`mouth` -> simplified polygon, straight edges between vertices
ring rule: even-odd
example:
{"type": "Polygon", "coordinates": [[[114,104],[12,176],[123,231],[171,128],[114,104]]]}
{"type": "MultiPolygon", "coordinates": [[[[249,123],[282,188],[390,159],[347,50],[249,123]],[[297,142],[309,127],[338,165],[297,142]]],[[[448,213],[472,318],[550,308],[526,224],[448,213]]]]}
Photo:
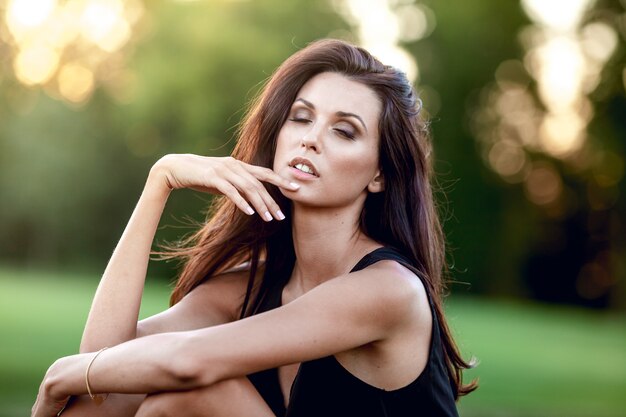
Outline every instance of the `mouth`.
{"type": "Polygon", "coordinates": [[[305,158],[297,157],[292,160],[289,164],[290,167],[309,175],[316,176],[314,177],[319,177],[319,174],[316,169],[312,162],[305,158]]]}

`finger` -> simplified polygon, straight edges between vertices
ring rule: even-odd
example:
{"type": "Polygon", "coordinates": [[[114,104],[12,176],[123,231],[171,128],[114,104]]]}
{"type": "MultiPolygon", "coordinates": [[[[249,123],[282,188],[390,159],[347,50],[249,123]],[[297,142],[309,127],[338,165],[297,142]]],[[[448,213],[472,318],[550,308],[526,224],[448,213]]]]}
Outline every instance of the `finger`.
{"type": "Polygon", "coordinates": [[[300,188],[299,184],[292,182],[282,177],[271,169],[247,164],[245,164],[248,171],[261,181],[270,183],[279,187],[282,188],[294,191],[300,188]]]}
{"type": "Polygon", "coordinates": [[[229,179],[240,191],[244,193],[246,199],[256,208],[258,213],[267,221],[274,219],[283,220],[285,216],[278,205],[261,182],[253,175],[242,166],[231,167],[232,175],[229,179]]]}
{"type": "Polygon", "coordinates": [[[253,215],[255,211],[250,205],[247,200],[243,198],[236,188],[232,184],[227,181],[219,179],[216,182],[215,186],[217,190],[228,198],[241,210],[245,213],[249,215],[253,215]]]}
{"type": "Polygon", "coordinates": [[[239,174],[233,174],[227,178],[230,182],[238,191],[254,208],[265,221],[270,221],[274,219],[268,208],[268,205],[265,200],[260,194],[264,192],[258,188],[263,186],[259,181],[255,179],[252,181],[243,177],[239,174]]]}

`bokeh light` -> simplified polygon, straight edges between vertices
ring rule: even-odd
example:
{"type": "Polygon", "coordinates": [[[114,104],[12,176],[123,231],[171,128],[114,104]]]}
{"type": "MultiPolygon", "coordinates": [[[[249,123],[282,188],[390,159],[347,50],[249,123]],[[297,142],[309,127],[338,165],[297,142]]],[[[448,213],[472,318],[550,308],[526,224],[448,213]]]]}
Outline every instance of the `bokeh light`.
{"type": "Polygon", "coordinates": [[[586,139],[586,127],[589,121],[589,105],[586,95],[592,92],[598,84],[602,67],[612,54],[617,44],[615,31],[609,26],[601,22],[593,22],[581,27],[585,11],[591,6],[591,0],[562,1],[553,1],[523,0],[522,5],[536,25],[526,30],[522,35],[522,40],[528,51],[525,58],[525,66],[537,82],[538,95],[545,109],[544,119],[541,123],[540,136],[543,151],[554,157],[565,158],[580,150],[584,146],[586,139]]]}
{"type": "Polygon", "coordinates": [[[557,170],[549,163],[544,162],[542,163],[536,163],[532,168],[525,182],[525,191],[528,198],[537,205],[547,205],[556,201],[562,193],[562,185],[560,176],[557,170]]]}
{"type": "Polygon", "coordinates": [[[58,78],[60,93],[68,100],[74,103],[80,103],[86,100],[91,92],[93,91],[94,81],[93,73],[87,68],[79,64],[72,63],[68,63],[61,68],[58,78]]]}
{"type": "Polygon", "coordinates": [[[84,8],[80,17],[80,21],[81,33],[83,37],[107,52],[113,52],[118,49],[126,43],[130,36],[130,30],[128,22],[124,19],[124,8],[121,0],[92,0],[84,8]]]}
{"type": "Polygon", "coordinates": [[[49,80],[57,69],[60,57],[58,52],[49,46],[43,44],[29,45],[20,50],[14,60],[14,66],[15,74],[19,81],[27,85],[43,84],[49,80]]]}
{"type": "MultiPolygon", "coordinates": [[[[569,167],[569,175],[576,172],[583,177],[588,176],[589,170],[603,172],[600,182],[613,186],[622,179],[624,162],[618,153],[606,154],[603,149],[590,143],[588,129],[595,113],[590,97],[600,83],[602,70],[617,49],[619,40],[616,30],[600,18],[591,21],[584,16],[593,4],[593,0],[522,0],[521,5],[534,24],[520,30],[519,38],[526,51],[521,61],[513,59],[502,62],[495,71],[495,81],[483,90],[477,110],[471,116],[471,127],[482,145],[484,162],[507,183],[523,182],[526,198],[542,208],[558,198],[558,184],[562,184],[563,167],[569,167]],[[559,168],[544,163],[551,159],[560,161],[559,168]]],[[[602,207],[597,201],[610,201],[598,197],[598,192],[589,193],[589,202],[592,207],[602,207]]]]}
{"type": "Polygon", "coordinates": [[[434,13],[424,5],[409,1],[400,3],[388,0],[374,0],[366,2],[358,0],[336,0],[333,4],[338,12],[353,26],[360,44],[371,52],[383,62],[398,68],[405,72],[410,81],[415,82],[419,76],[419,69],[414,57],[398,44],[401,42],[413,42],[428,36],[435,27],[435,20],[434,13]]]}
{"type": "Polygon", "coordinates": [[[525,153],[521,147],[516,143],[512,141],[499,141],[493,145],[489,152],[488,158],[491,165],[497,173],[501,175],[506,180],[510,182],[518,182],[523,178],[519,175],[522,174],[527,162],[525,153]]]}
{"type": "Polygon", "coordinates": [[[414,0],[399,1],[389,0],[374,0],[365,2],[360,0],[331,0],[335,9],[352,27],[352,32],[347,37],[339,33],[330,34],[353,40],[371,52],[384,63],[398,68],[405,73],[410,82],[418,85],[417,89],[428,117],[436,116],[441,106],[441,100],[438,92],[430,86],[424,85],[419,85],[419,66],[414,55],[408,52],[401,44],[416,42],[429,36],[436,27],[436,20],[434,12],[427,6],[414,0]]]}
{"type": "Polygon", "coordinates": [[[55,0],[9,0],[3,17],[8,31],[2,35],[10,46],[13,72],[17,81],[26,86],[42,86],[47,93],[53,97],[62,99],[74,104],[81,104],[86,102],[104,78],[108,84],[114,84],[116,80],[111,80],[109,74],[122,71],[111,71],[111,62],[124,63],[119,58],[119,54],[130,41],[144,13],[144,7],[140,0],[70,0],[62,2],[55,0]]]}
{"type": "Polygon", "coordinates": [[[588,0],[522,0],[521,4],[531,19],[546,28],[560,32],[569,32],[575,30],[578,23],[581,20],[584,13],[591,5],[592,1],[588,0]]]}
{"type": "Polygon", "coordinates": [[[44,23],[53,12],[57,5],[57,0],[11,0],[8,5],[6,17],[7,23],[11,31],[15,34],[19,34],[38,27],[44,23]]]}

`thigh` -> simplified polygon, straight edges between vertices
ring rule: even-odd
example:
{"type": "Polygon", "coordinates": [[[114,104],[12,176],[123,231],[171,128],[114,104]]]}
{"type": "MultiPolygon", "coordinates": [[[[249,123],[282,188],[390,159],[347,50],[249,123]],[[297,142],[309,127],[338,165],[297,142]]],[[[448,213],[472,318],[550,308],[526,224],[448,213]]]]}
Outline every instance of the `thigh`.
{"type": "Polygon", "coordinates": [[[191,417],[276,417],[270,408],[252,384],[248,378],[243,377],[223,381],[204,388],[180,392],[170,392],[148,396],[142,403],[135,417],[164,417],[168,416],[191,417]]]}
{"type": "Polygon", "coordinates": [[[86,395],[73,399],[71,404],[61,413],[62,417],[101,417],[113,416],[120,417],[130,417],[134,416],[139,406],[145,398],[145,395],[110,394],[102,404],[97,405],[86,395]]]}

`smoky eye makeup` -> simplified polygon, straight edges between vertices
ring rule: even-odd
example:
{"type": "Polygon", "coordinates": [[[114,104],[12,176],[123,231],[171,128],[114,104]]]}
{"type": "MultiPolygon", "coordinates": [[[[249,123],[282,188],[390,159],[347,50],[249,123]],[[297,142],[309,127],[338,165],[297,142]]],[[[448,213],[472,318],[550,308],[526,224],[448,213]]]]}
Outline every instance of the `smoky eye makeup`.
{"type": "MultiPolygon", "coordinates": [[[[332,126],[333,131],[342,137],[349,139],[353,139],[364,134],[364,133],[360,126],[355,125],[351,119],[356,118],[362,125],[363,123],[361,118],[355,114],[339,111],[334,115],[334,119],[332,126]]],[[[311,103],[303,99],[297,99],[294,103],[289,113],[288,120],[297,123],[311,123],[314,117],[313,111],[314,107],[311,103]]]]}
{"type": "Polygon", "coordinates": [[[289,115],[289,119],[294,121],[305,120],[310,120],[312,116],[310,110],[309,110],[305,108],[297,107],[293,109],[292,109],[289,115]]]}
{"type": "Polygon", "coordinates": [[[334,130],[343,136],[344,136],[350,139],[353,139],[360,133],[358,129],[357,129],[350,123],[343,121],[345,122],[340,122],[335,125],[334,130]]]}

